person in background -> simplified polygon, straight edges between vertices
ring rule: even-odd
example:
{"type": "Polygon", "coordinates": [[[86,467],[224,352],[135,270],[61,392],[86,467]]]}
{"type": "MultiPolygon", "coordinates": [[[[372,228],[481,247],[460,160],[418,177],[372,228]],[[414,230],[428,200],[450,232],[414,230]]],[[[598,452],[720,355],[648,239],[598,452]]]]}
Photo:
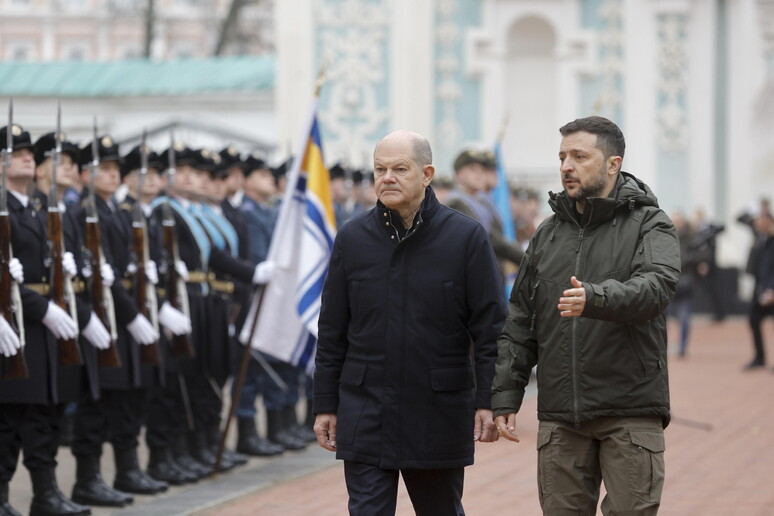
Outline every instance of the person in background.
{"type": "Polygon", "coordinates": [[[774,315],[774,219],[770,212],[760,212],[754,219],[754,228],[756,232],[762,238],[762,243],[757,249],[756,255],[753,261],[755,268],[754,274],[755,280],[755,286],[752,299],[750,304],[749,321],[753,338],[754,355],[752,361],[745,366],[745,370],[752,370],[764,367],[766,363],[763,338],[761,326],[764,318],[768,316],[774,315]]]}

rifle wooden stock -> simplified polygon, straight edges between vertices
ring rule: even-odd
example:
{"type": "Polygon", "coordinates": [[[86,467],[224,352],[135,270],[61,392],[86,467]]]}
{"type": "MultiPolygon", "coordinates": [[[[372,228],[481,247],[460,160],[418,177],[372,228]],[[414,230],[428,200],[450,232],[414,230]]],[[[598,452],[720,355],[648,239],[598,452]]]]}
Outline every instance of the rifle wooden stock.
{"type": "MultiPolygon", "coordinates": [[[[105,327],[109,332],[112,326],[108,312],[108,303],[100,267],[102,260],[100,237],[100,229],[97,220],[91,220],[87,216],[86,225],[86,243],[91,267],[90,290],[92,305],[95,313],[105,327]]],[[[117,348],[116,342],[111,338],[110,346],[106,349],[98,351],[99,368],[120,367],[121,363],[117,348]]]]}
{"type": "MultiPolygon", "coordinates": [[[[146,238],[144,228],[139,224],[133,224],[133,242],[132,244],[136,262],[135,285],[135,299],[139,312],[145,317],[150,320],[151,316],[148,305],[149,297],[148,287],[152,288],[147,281],[145,255],[146,257],[146,238]]],[[[161,360],[157,342],[147,345],[140,345],[140,352],[141,364],[157,366],[161,364],[161,360]]]]}
{"type": "MultiPolygon", "coordinates": [[[[0,311],[13,330],[20,334],[18,324],[23,324],[23,320],[17,322],[13,309],[12,288],[12,280],[9,269],[9,265],[11,258],[11,250],[10,246],[11,236],[10,220],[8,214],[4,213],[0,217],[0,264],[0,311]]],[[[23,345],[14,356],[3,358],[4,366],[3,379],[16,379],[29,377],[24,354],[23,345]]]]}
{"type": "MultiPolygon", "coordinates": [[[[180,301],[180,296],[187,296],[187,293],[179,276],[176,267],[176,262],[178,258],[176,234],[174,222],[169,220],[164,220],[162,226],[163,244],[167,261],[166,272],[166,282],[167,300],[172,307],[185,313],[185,311],[180,301]]],[[[174,335],[172,339],[170,351],[175,358],[190,358],[195,356],[195,352],[188,335],[174,335]]]]}
{"type": "MultiPolygon", "coordinates": [[[[66,277],[62,262],[63,254],[61,216],[59,212],[49,208],[48,215],[48,237],[51,247],[51,301],[68,313],[69,303],[74,300],[66,300],[65,289],[65,284],[70,279],[66,277]]],[[[82,365],[83,361],[77,341],[77,339],[58,339],[58,359],[60,365],[82,365]]]]}

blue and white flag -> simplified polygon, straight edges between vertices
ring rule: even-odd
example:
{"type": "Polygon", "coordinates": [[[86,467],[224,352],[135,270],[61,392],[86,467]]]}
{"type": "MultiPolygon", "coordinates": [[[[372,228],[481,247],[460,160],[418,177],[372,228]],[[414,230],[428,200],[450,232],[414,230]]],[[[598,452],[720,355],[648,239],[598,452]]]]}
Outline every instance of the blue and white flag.
{"type": "Polygon", "coordinates": [[[313,369],[322,291],[336,230],[329,173],[324,164],[315,101],[297,153],[292,165],[274,233],[269,248],[267,259],[276,263],[277,271],[273,279],[266,285],[255,329],[250,338],[259,298],[254,298],[240,336],[240,341],[272,356],[295,365],[302,365],[310,374],[313,369]]]}

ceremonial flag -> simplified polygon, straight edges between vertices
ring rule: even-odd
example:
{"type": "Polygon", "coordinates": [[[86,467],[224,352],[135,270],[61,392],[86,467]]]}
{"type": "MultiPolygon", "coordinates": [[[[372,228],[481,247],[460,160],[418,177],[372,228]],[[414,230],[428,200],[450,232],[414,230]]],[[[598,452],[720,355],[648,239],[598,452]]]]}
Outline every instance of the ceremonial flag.
{"type": "Polygon", "coordinates": [[[500,140],[495,142],[494,151],[497,169],[498,183],[492,192],[493,201],[498,212],[502,220],[504,236],[510,241],[516,241],[516,235],[510,204],[510,196],[509,185],[504,170],[501,155],[500,140]]]}
{"type": "Polygon", "coordinates": [[[239,340],[268,354],[284,361],[303,366],[311,373],[313,369],[322,290],[336,231],[329,172],[324,164],[315,100],[291,169],[267,257],[277,265],[276,274],[266,286],[255,329],[250,340],[252,325],[258,305],[258,295],[254,298],[239,340]]]}

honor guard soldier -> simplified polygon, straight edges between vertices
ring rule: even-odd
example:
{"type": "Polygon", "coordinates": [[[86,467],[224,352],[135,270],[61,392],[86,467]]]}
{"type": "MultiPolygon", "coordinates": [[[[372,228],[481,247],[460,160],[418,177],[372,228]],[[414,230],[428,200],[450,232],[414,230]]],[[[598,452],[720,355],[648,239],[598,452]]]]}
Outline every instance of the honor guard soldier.
{"type": "MultiPolygon", "coordinates": [[[[66,342],[60,350],[60,380],[62,402],[67,402],[61,429],[60,445],[71,445],[76,403],[84,395],[96,400],[99,396],[97,350],[108,348],[111,336],[91,307],[82,271],[84,267],[82,252],[83,244],[76,209],[69,209],[63,197],[78,175],[79,147],[66,139],[59,126],[56,132],[46,133],[35,142],[34,151],[36,166],[35,176],[36,188],[30,197],[46,224],[52,264],[56,263],[57,258],[63,250],[73,256],[76,274],[70,276],[61,268],[51,266],[51,297],[53,301],[69,309],[71,315],[77,320],[80,331],[77,347],[75,341],[69,344],[73,347],[68,350],[66,342]],[[70,366],[82,362],[83,368],[70,366]]],[[[89,502],[73,496],[74,501],[89,505],[89,502]]],[[[57,126],[61,125],[58,114],[57,126]]]]}
{"type": "MultiPolygon", "coordinates": [[[[265,283],[273,272],[273,263],[263,263],[256,266],[242,262],[230,255],[225,247],[225,240],[219,230],[206,229],[201,205],[203,176],[209,172],[195,168],[206,168],[195,151],[180,143],[176,144],[163,155],[169,165],[168,178],[170,197],[157,199],[153,204],[162,212],[166,205],[172,211],[177,237],[177,250],[188,271],[188,303],[193,329],[191,337],[195,357],[178,361],[184,381],[180,382],[182,400],[190,402],[189,439],[176,439],[169,443],[175,447],[176,460],[188,469],[201,467],[205,474],[211,473],[215,458],[211,448],[193,448],[199,443],[206,442],[206,436],[219,421],[221,391],[215,375],[221,373],[219,354],[227,356],[227,341],[210,342],[208,296],[211,289],[207,276],[210,271],[227,274],[239,281],[255,284],[265,283]],[[191,453],[195,453],[195,459],[191,461],[191,453]]],[[[158,446],[164,433],[157,428],[173,428],[172,436],[184,429],[175,426],[176,422],[156,411],[157,418],[148,421],[149,429],[156,428],[153,433],[158,439],[151,448],[158,446]]]]}
{"type": "Polygon", "coordinates": [[[33,490],[30,514],[35,516],[62,515],[89,515],[91,510],[70,500],[59,490],[55,476],[56,460],[63,409],[60,392],[57,339],[69,340],[77,338],[78,326],[68,313],[48,298],[49,258],[45,225],[26,193],[35,176],[35,163],[32,143],[28,132],[12,123],[0,130],[0,144],[5,147],[3,172],[8,191],[6,199],[10,221],[11,245],[15,256],[23,265],[26,284],[21,290],[21,305],[24,311],[23,330],[26,344],[23,348],[28,373],[26,378],[6,379],[0,383],[0,492],[4,493],[0,506],[5,514],[18,514],[7,502],[8,483],[15,472],[20,448],[24,449],[24,464],[30,472],[33,490]]]}
{"type": "MultiPolygon", "coordinates": [[[[89,253],[93,259],[95,252],[103,256],[113,269],[98,267],[104,284],[109,286],[104,299],[112,299],[114,307],[107,302],[107,316],[112,326],[114,359],[101,364],[99,376],[101,397],[98,401],[88,400],[78,405],[72,451],[78,462],[78,467],[90,470],[99,464],[105,434],[114,449],[116,472],[113,488],[127,493],[153,494],[165,491],[169,485],[152,478],[139,468],[137,453],[138,439],[147,404],[147,392],[142,383],[141,346],[151,346],[157,343],[159,336],[152,324],[139,310],[131,294],[131,274],[127,274],[131,263],[131,229],[125,216],[112,198],[120,183],[120,161],[119,148],[109,135],[96,139],[96,128],[94,141],[81,149],[82,176],[89,187],[81,206],[89,253]],[[99,233],[99,242],[88,242],[90,231],[99,233]],[[111,275],[119,279],[111,282],[111,275]],[[91,230],[89,224],[98,226],[91,230]]],[[[102,497],[93,489],[76,484],[76,490],[95,495],[93,504],[112,505],[116,497],[111,493],[102,497]]],[[[92,284],[97,281],[92,270],[92,284]]]]}

